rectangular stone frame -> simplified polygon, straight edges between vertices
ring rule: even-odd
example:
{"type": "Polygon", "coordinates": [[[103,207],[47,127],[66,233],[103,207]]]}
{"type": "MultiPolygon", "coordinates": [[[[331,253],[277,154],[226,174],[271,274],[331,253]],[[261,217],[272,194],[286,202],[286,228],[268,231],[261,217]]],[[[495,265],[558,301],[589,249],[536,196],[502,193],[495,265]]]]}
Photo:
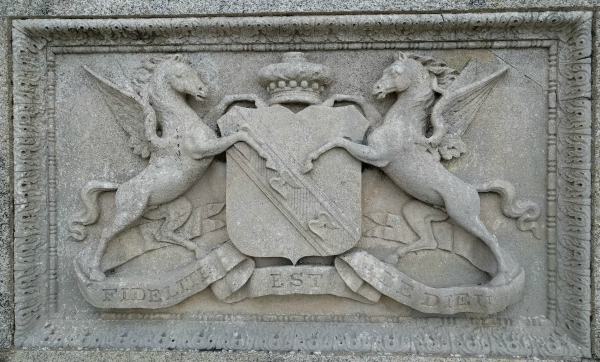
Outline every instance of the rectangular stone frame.
{"type": "Polygon", "coordinates": [[[386,15],[140,19],[47,19],[13,21],[14,182],[15,223],[14,242],[15,312],[15,345],[20,347],[105,348],[166,348],[380,352],[475,355],[509,355],[555,357],[590,357],[590,306],[591,70],[591,38],[592,14],[585,12],[546,12],[538,13],[453,14],[437,15],[386,15]],[[457,319],[452,317],[402,321],[353,319],[349,317],[259,316],[215,315],[211,320],[193,321],[177,320],[175,315],[153,320],[74,320],[57,311],[57,263],[55,121],[54,115],[55,53],[134,51],[271,51],[361,49],[450,49],[459,47],[472,48],[539,47],[548,50],[548,158],[547,162],[548,310],[544,318],[508,318],[457,319]]]}

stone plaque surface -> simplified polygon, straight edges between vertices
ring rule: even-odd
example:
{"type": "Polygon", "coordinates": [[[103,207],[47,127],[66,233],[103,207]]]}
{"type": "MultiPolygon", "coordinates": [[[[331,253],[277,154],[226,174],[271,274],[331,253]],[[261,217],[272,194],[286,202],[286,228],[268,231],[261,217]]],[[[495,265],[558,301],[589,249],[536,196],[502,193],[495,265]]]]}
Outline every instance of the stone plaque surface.
{"type": "Polygon", "coordinates": [[[528,13],[149,19],[39,20],[13,22],[15,206],[15,345],[30,347],[150,348],[332,351],[563,357],[590,356],[590,252],[591,14],[582,12],[528,13]]]}

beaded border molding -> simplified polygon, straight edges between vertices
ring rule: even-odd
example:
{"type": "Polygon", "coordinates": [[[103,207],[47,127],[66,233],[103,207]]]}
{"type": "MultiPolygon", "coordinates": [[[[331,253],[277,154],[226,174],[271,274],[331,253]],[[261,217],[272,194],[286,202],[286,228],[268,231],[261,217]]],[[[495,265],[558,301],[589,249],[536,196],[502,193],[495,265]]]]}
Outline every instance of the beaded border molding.
{"type": "Polygon", "coordinates": [[[38,19],[13,21],[14,185],[15,217],[14,254],[15,302],[15,345],[33,347],[98,348],[166,348],[388,352],[480,355],[559,356],[590,356],[590,307],[591,73],[591,12],[545,12],[537,13],[251,17],[222,17],[151,19],[38,19]],[[105,320],[98,316],[75,320],[57,311],[57,260],[55,122],[55,54],[65,53],[128,51],[273,51],[360,49],[450,49],[459,47],[488,48],[526,47],[545,48],[548,52],[547,216],[548,254],[548,311],[542,318],[482,319],[431,318],[420,320],[355,321],[345,318],[326,320],[296,316],[216,316],[198,321],[180,320],[174,315],[168,320],[105,320]]]}

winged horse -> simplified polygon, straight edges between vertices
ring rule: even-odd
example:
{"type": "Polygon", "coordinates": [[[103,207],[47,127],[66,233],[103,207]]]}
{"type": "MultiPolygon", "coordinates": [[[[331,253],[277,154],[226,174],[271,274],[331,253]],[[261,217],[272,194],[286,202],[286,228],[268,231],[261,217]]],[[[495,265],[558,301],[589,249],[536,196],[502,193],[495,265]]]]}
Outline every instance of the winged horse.
{"type": "MultiPolygon", "coordinates": [[[[465,84],[465,79],[457,78],[457,72],[433,58],[399,52],[395,62],[384,70],[382,78],[374,85],[372,93],[380,99],[393,92],[398,94],[397,101],[387,112],[381,124],[376,126],[368,135],[364,145],[342,138],[332,140],[310,154],[304,164],[303,172],[309,172],[313,167],[312,162],[325,152],[336,147],[343,148],[360,161],[379,167],[395,184],[420,201],[440,207],[444,207],[448,215],[460,226],[480,239],[489,247],[497,262],[496,274],[489,283],[494,286],[508,283],[514,276],[515,268],[510,268],[496,236],[489,231],[479,218],[480,202],[478,192],[497,191],[502,197],[502,210],[505,215],[516,219],[520,230],[537,232],[537,224],[532,221],[539,217],[539,207],[531,202],[514,202],[514,190],[508,182],[497,180],[480,185],[470,185],[451,173],[439,162],[442,158],[447,160],[459,156],[467,150],[461,138],[482,102],[507,69],[502,69],[483,79],[459,88],[459,84],[465,84]],[[436,93],[442,96],[437,101],[436,93]]],[[[421,239],[425,239],[427,233],[431,233],[431,225],[411,225],[421,239]]],[[[401,247],[396,252],[400,256],[411,250],[401,247]]],[[[419,245],[419,239],[414,244],[419,245]]]]}
{"type": "MultiPolygon", "coordinates": [[[[87,72],[95,79],[99,89],[119,124],[130,136],[129,142],[135,154],[150,160],[148,166],[136,176],[121,184],[92,180],[81,190],[81,197],[86,209],[70,222],[69,228],[73,237],[81,241],[87,237],[85,226],[97,222],[100,212],[97,198],[99,193],[116,189],[115,201],[116,213],[112,223],[104,229],[92,257],[89,279],[99,281],[106,278],[99,265],[110,241],[118,234],[128,228],[143,215],[161,205],[175,201],[187,191],[201,176],[212,161],[214,156],[221,153],[237,142],[245,142],[257,150],[265,159],[270,157],[261,153],[260,146],[245,128],[226,137],[218,137],[215,131],[204,122],[186,101],[187,94],[202,102],[207,96],[207,90],[198,73],[179,54],[163,58],[154,58],[144,66],[147,74],[146,79],[138,80],[139,94],[125,91],[86,68],[87,72]],[[161,130],[160,136],[156,128],[161,130]]],[[[174,232],[187,219],[174,214],[183,208],[174,207],[164,217],[165,221],[155,236],[157,240],[180,245],[195,252],[198,259],[207,253],[202,247],[174,232]]]]}

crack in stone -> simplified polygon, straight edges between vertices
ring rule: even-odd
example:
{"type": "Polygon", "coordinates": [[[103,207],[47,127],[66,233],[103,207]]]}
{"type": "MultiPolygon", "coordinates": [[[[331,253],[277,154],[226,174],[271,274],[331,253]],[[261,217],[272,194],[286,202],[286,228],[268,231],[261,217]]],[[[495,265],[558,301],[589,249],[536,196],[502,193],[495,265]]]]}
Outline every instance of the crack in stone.
{"type": "Polygon", "coordinates": [[[526,74],[521,70],[517,68],[501,57],[493,51],[491,51],[494,55],[512,68],[514,69],[520,73],[525,77],[533,82],[539,86],[542,90],[543,91],[545,91],[544,87],[526,74]]]}

